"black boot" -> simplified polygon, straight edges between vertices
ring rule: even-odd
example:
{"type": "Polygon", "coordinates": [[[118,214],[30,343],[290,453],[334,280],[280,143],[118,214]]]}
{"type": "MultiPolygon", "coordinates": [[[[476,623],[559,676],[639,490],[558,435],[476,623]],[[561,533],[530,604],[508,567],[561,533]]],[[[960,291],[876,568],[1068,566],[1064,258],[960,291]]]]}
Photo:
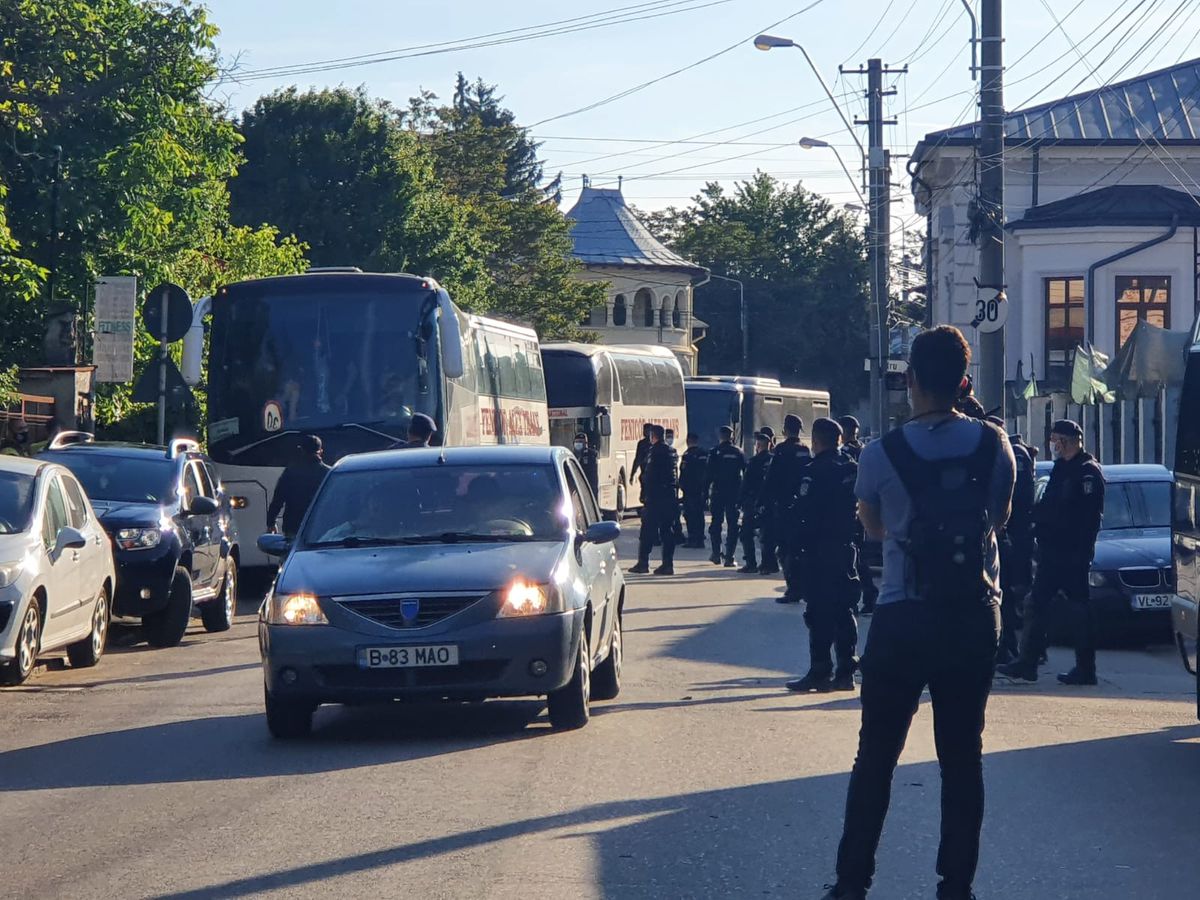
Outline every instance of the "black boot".
{"type": "Polygon", "coordinates": [[[758,566],[751,562],[747,561],[745,565],[738,569],[738,572],[742,574],[758,574],[759,570],[758,566]]]}
{"type": "Polygon", "coordinates": [[[1097,684],[1097,678],[1094,672],[1088,672],[1076,667],[1066,673],[1059,673],[1056,680],[1065,685],[1076,686],[1093,686],[1097,684]]]}
{"type": "Polygon", "coordinates": [[[830,673],[821,673],[810,670],[804,677],[786,682],[786,688],[790,691],[798,693],[827,692],[833,690],[833,679],[830,673]]]}
{"type": "Polygon", "coordinates": [[[839,661],[833,680],[833,691],[855,691],[855,686],[854,675],[858,668],[858,661],[852,657],[849,661],[843,662],[839,661]]]}
{"type": "Polygon", "coordinates": [[[627,570],[628,573],[633,574],[648,574],[650,570],[649,569],[648,561],[639,560],[634,566],[627,570]]]}
{"type": "Polygon", "coordinates": [[[1037,681],[1038,673],[1036,665],[1029,664],[1018,658],[1015,662],[1000,665],[996,667],[997,673],[1010,679],[1032,683],[1037,681]]]}
{"type": "Polygon", "coordinates": [[[841,888],[835,885],[829,888],[827,893],[822,896],[821,900],[866,900],[867,895],[865,890],[857,889],[841,888]]]}
{"type": "Polygon", "coordinates": [[[672,564],[668,563],[664,563],[654,570],[654,575],[675,575],[672,564]]]}

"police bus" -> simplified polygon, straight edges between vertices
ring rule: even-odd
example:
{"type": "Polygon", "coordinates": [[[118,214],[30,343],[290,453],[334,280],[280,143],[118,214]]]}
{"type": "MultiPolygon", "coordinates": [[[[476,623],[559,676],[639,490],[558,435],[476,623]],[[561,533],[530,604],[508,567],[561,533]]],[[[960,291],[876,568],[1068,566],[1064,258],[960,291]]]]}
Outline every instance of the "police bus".
{"type": "Polygon", "coordinates": [[[351,453],[383,449],[404,438],[414,413],[430,415],[438,428],[433,442],[446,445],[549,444],[544,381],[537,335],[532,329],[464,313],[433,279],[401,274],[365,274],[354,268],[244,281],[226,286],[196,304],[193,327],[184,342],[185,379],[198,384],[204,345],[203,317],[212,313],[208,357],[208,453],[219,467],[226,490],[247,500],[236,516],[244,542],[244,567],[266,564],[252,539],[266,529],[265,511],[281,471],[293,458],[298,434],[311,432],[323,440],[327,462],[351,453]]]}
{"type": "Polygon", "coordinates": [[[799,415],[808,428],[815,418],[830,416],[830,400],[828,391],[783,387],[777,379],[745,376],[694,376],[685,380],[687,413],[691,431],[696,434],[702,447],[709,448],[718,443],[718,428],[725,424],[733,429],[735,442],[749,457],[754,451],[754,433],[767,426],[772,428],[778,440],[783,440],[783,420],[787,414],[799,415]]]}
{"type": "Polygon", "coordinates": [[[551,443],[571,448],[575,434],[585,432],[598,457],[598,492],[601,509],[610,517],[620,517],[626,510],[640,506],[640,470],[634,478],[635,450],[646,423],[659,424],[674,431],[681,452],[687,428],[683,370],[673,352],[658,345],[592,345],[576,343],[546,343],[541,346],[547,389],[551,443]]]}

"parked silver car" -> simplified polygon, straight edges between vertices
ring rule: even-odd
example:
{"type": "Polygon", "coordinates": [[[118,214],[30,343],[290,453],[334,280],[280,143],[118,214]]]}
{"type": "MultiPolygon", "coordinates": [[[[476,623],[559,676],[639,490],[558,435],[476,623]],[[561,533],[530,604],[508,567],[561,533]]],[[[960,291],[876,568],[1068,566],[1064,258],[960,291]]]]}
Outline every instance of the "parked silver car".
{"type": "Polygon", "coordinates": [[[576,728],[588,723],[590,699],[610,699],[619,693],[622,661],[621,617],[626,589],[613,544],[621,528],[603,520],[587,481],[570,451],[555,447],[488,447],[393,451],[344,457],[326,478],[292,546],[280,535],[262,535],[258,545],[267,554],[286,557],[261,609],[259,630],[268,728],[275,737],[298,737],[310,732],[313,712],[319,704],[412,698],[457,700],[546,695],[553,727],[576,728]]]}

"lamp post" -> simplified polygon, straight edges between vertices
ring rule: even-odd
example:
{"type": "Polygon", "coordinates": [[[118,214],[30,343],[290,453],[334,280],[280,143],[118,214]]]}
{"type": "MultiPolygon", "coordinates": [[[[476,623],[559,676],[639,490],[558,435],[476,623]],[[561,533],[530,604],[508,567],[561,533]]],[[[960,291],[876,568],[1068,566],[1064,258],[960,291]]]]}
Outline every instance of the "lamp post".
{"type": "MultiPolygon", "coordinates": [[[[798,146],[802,149],[807,150],[819,148],[826,148],[831,150],[850,181],[862,206],[857,208],[866,209],[866,200],[836,147],[828,142],[819,139],[808,137],[802,137],[798,142],[798,146]]],[[[854,204],[846,204],[850,206],[854,204]]]]}
{"type": "Polygon", "coordinates": [[[736,284],[739,291],[739,315],[741,331],[741,364],[742,374],[748,374],[749,342],[748,319],[748,311],[745,300],[743,281],[738,279],[715,274],[710,272],[709,277],[715,279],[736,284]]]}

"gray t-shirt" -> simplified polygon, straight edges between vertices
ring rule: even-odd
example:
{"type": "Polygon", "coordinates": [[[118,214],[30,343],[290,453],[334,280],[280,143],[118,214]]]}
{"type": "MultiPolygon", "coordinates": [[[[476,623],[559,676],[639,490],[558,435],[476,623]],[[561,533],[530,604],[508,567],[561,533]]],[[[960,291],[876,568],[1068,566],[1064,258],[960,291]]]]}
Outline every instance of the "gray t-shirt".
{"type": "MultiPolygon", "coordinates": [[[[878,604],[893,603],[915,595],[901,542],[907,539],[908,529],[913,513],[910,499],[881,442],[877,440],[867,445],[861,453],[855,492],[860,500],[879,509],[885,530],[883,545],[883,572],[878,604]]],[[[939,424],[927,424],[919,420],[904,425],[904,434],[916,455],[925,460],[949,459],[969,455],[978,447],[986,424],[964,416],[939,424]]],[[[997,528],[1003,526],[1010,503],[1015,477],[1014,454],[1007,438],[1001,434],[990,486],[990,513],[997,528]]],[[[999,556],[994,536],[988,553],[987,572],[994,602],[1000,603],[999,556]]]]}

